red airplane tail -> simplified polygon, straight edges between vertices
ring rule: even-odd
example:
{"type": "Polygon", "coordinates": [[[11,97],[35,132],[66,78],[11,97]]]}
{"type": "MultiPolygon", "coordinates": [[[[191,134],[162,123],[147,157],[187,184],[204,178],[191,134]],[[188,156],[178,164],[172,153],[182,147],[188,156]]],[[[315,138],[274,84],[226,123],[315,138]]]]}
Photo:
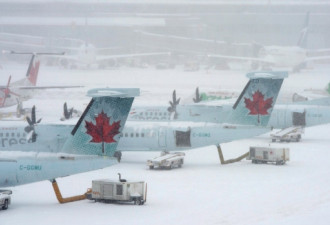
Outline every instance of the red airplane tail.
{"type": "Polygon", "coordinates": [[[26,76],[29,81],[30,81],[33,86],[36,86],[37,78],[38,78],[38,74],[39,70],[40,62],[37,58],[35,54],[32,54],[31,60],[30,61],[29,68],[28,68],[26,76]]]}

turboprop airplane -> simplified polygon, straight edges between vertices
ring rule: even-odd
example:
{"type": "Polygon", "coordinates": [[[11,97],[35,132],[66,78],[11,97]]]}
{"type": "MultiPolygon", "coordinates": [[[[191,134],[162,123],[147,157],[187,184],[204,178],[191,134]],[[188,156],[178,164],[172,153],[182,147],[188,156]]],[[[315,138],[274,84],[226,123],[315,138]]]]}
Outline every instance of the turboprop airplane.
{"type": "MultiPolygon", "coordinates": [[[[196,104],[179,105],[180,99],[177,99],[175,90],[173,93],[172,100],[169,107],[165,106],[133,106],[128,118],[129,121],[161,121],[166,122],[173,121],[188,121],[214,123],[224,123],[231,111],[232,103],[233,99],[223,100],[217,100],[202,102],[198,89],[196,89],[196,95],[193,100],[196,104]]],[[[278,129],[282,129],[294,126],[299,126],[306,127],[328,123],[330,123],[330,96],[306,101],[295,102],[288,104],[275,104],[268,126],[278,129]]]]}
{"type": "Polygon", "coordinates": [[[36,118],[35,109],[33,109],[31,118],[27,118],[28,125],[21,122],[2,122],[0,126],[0,137],[1,141],[0,154],[0,187],[4,187],[20,185],[38,181],[55,179],[55,178],[102,168],[109,166],[117,162],[113,156],[118,144],[119,139],[125,125],[126,119],[135,96],[139,95],[139,89],[95,89],[88,92],[88,96],[93,97],[83,114],[75,125],[55,124],[42,124],[36,118]]]}
{"type": "Polygon", "coordinates": [[[258,52],[257,57],[250,57],[232,56],[216,54],[209,54],[208,57],[213,58],[217,58],[222,59],[225,61],[230,61],[251,62],[251,69],[255,70],[259,68],[267,69],[274,68],[286,68],[292,69],[293,72],[299,72],[303,68],[307,62],[324,60],[330,59],[330,55],[310,57],[309,53],[314,53],[330,52],[330,49],[307,50],[306,45],[308,32],[309,16],[309,11],[306,15],[305,23],[298,41],[296,46],[261,46],[258,52]]]}
{"type": "Polygon", "coordinates": [[[0,108],[8,107],[19,104],[23,101],[25,101],[31,98],[33,94],[32,90],[40,89],[61,88],[74,88],[80,86],[36,86],[39,70],[40,62],[37,58],[38,55],[60,55],[56,53],[31,53],[33,52],[24,53],[16,52],[12,51],[11,54],[23,54],[32,55],[26,74],[24,78],[11,83],[11,77],[10,75],[6,86],[0,86],[0,108]]]}
{"type": "Polygon", "coordinates": [[[32,117],[27,120],[28,124],[21,122],[2,122],[0,128],[0,187],[11,186],[49,179],[104,167],[113,164],[106,156],[110,157],[115,156],[115,151],[161,151],[184,150],[232,141],[243,138],[247,138],[262,134],[271,130],[267,126],[270,116],[284,78],[288,74],[272,72],[273,73],[249,73],[250,80],[231,110],[224,123],[207,126],[203,123],[174,123],[136,122],[125,123],[134,97],[137,93],[136,89],[95,89],[88,92],[93,98],[75,125],[63,124],[43,124],[36,118],[35,110],[32,110],[32,117]]]}

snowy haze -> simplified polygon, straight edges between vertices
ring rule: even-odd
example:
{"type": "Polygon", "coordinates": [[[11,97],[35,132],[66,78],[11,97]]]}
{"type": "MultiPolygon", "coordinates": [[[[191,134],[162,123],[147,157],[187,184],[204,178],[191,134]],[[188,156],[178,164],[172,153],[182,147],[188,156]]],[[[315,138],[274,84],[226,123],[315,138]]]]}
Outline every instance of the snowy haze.
{"type": "MultiPolygon", "coordinates": [[[[23,103],[24,107],[37,106],[37,118],[42,118],[42,123],[60,123],[64,102],[78,110],[84,110],[90,99],[84,95],[91,87],[132,87],[141,89],[141,96],[135,99],[134,105],[169,105],[174,88],[179,98],[191,100],[197,86],[201,92],[228,90],[239,94],[249,80],[244,76],[249,69],[221,70],[210,69],[198,56],[213,53],[226,53],[233,55],[251,56],[251,43],[271,45],[293,45],[297,43],[307,10],[311,11],[310,32],[307,47],[311,49],[330,48],[329,14],[329,1],[319,1],[314,5],[309,1],[290,1],[287,6],[281,1],[254,1],[241,7],[239,1],[226,5],[230,1],[194,1],[182,0],[160,5],[145,3],[156,1],[142,0],[131,8],[129,3],[136,1],[127,1],[123,4],[102,4],[88,5],[87,2],[103,3],[108,1],[82,1],[87,4],[71,4],[79,1],[35,1],[30,5],[24,1],[0,1],[0,32],[42,36],[46,39],[63,37],[88,41],[98,47],[125,47],[128,52],[159,51],[164,44],[150,35],[150,39],[139,39],[135,30],[166,35],[176,35],[187,39],[192,38],[230,43],[250,43],[248,47],[224,50],[219,46],[207,45],[211,52],[204,50],[204,42],[191,41],[184,45],[169,41],[167,46],[189,52],[184,54],[174,69],[160,70],[155,69],[155,62],[145,69],[125,66],[104,70],[86,69],[68,70],[55,66],[46,66],[46,60],[41,58],[41,65],[37,84],[42,86],[59,85],[81,85],[83,88],[35,91],[33,99],[23,103]],[[184,72],[184,60],[197,60],[200,64],[200,71],[184,72]],[[91,23],[85,27],[86,16],[91,23]],[[206,5],[215,2],[222,4],[206,5]],[[73,22],[72,18],[80,19],[73,22]],[[189,2],[189,7],[183,4],[189,2]]],[[[147,160],[160,154],[153,152],[124,152],[121,163],[104,169],[57,179],[63,198],[84,193],[91,187],[92,180],[105,178],[115,180],[119,171],[126,180],[145,180],[148,184],[147,204],[140,206],[125,204],[104,204],[86,200],[61,205],[57,201],[50,181],[44,181],[12,188],[12,203],[7,210],[0,211],[0,225],[32,224],[36,225],[53,224],[69,225],[76,224],[155,224],[159,225],[236,224],[330,224],[330,124],[305,129],[305,133],[300,143],[272,143],[268,134],[258,137],[221,144],[225,159],[235,158],[248,151],[250,146],[290,147],[290,161],[284,166],[266,165],[256,165],[246,160],[230,165],[220,165],[216,147],[212,146],[186,151],[185,163],[182,168],[170,170],[149,170],[146,165],[147,160]]],[[[323,93],[330,80],[329,60],[319,64],[310,64],[300,73],[290,73],[283,84],[278,101],[285,102],[295,93],[323,93]]],[[[6,85],[10,74],[13,82],[24,77],[30,57],[1,55],[0,84],[6,85]]],[[[17,107],[11,107],[5,111],[15,111],[17,107]]]]}
{"type": "MultiPolygon", "coordinates": [[[[158,153],[139,152],[129,153],[124,152],[121,163],[105,169],[58,179],[58,183],[64,197],[80,194],[84,193],[91,185],[92,180],[101,178],[116,179],[119,171],[126,180],[145,180],[148,184],[147,204],[140,206],[125,204],[104,204],[86,200],[61,205],[57,201],[50,182],[46,181],[15,187],[13,187],[12,204],[7,211],[0,211],[1,225],[24,224],[145,224],[287,224],[328,224],[330,217],[330,194],[329,190],[330,180],[329,167],[330,124],[306,129],[301,143],[271,143],[269,134],[251,139],[222,144],[225,159],[234,158],[248,151],[250,146],[290,147],[290,161],[285,166],[265,165],[256,165],[246,160],[230,165],[220,165],[216,147],[213,146],[187,151],[183,168],[169,171],[149,170],[146,165],[146,160],[155,157],[158,153]]],[[[37,91],[35,98],[24,103],[25,107],[37,105],[37,118],[43,118],[43,123],[58,121],[62,113],[62,103],[66,101],[76,108],[83,109],[88,101],[83,92],[90,87],[140,87],[143,95],[136,99],[139,105],[167,104],[170,99],[173,88],[177,89],[178,97],[185,97],[191,94],[197,85],[203,90],[226,88],[237,91],[242,90],[247,80],[243,71],[215,71],[183,72],[181,67],[174,70],[161,71],[153,69],[140,69],[122,68],[115,70],[95,70],[71,71],[46,67],[41,63],[39,85],[60,84],[73,84],[86,85],[85,88],[74,90],[48,90],[43,92],[37,91]]],[[[292,75],[284,81],[283,92],[288,93],[309,88],[323,88],[330,78],[327,68],[321,68],[292,75]]],[[[8,65],[0,72],[5,73],[12,68],[14,80],[24,75],[25,65],[8,65]]]]}

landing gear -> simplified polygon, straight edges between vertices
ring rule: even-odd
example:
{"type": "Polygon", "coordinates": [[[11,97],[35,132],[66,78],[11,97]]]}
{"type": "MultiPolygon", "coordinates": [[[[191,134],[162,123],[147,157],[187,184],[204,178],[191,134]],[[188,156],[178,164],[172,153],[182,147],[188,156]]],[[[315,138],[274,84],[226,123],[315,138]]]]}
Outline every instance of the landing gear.
{"type": "Polygon", "coordinates": [[[116,159],[117,157],[117,161],[120,162],[121,161],[122,153],[119,151],[115,151],[114,156],[116,159]]]}

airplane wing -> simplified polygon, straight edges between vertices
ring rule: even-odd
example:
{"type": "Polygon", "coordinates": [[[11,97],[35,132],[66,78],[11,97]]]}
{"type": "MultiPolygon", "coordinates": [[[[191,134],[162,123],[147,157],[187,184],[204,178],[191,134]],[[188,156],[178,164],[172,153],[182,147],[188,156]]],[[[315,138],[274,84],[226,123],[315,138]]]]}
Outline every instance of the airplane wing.
{"type": "Polygon", "coordinates": [[[33,90],[44,89],[55,89],[70,88],[80,88],[84,86],[22,86],[16,87],[15,85],[15,89],[33,90]]]}
{"type": "Polygon", "coordinates": [[[330,60],[330,55],[326,55],[328,56],[322,56],[308,57],[305,61],[305,62],[318,61],[326,60],[330,60]]]}
{"type": "Polygon", "coordinates": [[[96,62],[105,61],[109,59],[127,58],[134,57],[144,56],[148,56],[165,55],[170,55],[170,52],[154,52],[150,53],[138,53],[128,54],[112,55],[97,56],[96,62]]]}
{"type": "Polygon", "coordinates": [[[273,62],[269,60],[255,57],[247,57],[233,56],[214,54],[209,54],[208,57],[213,58],[218,58],[231,60],[236,61],[244,61],[255,62],[259,62],[267,64],[273,64],[273,62]]]}

